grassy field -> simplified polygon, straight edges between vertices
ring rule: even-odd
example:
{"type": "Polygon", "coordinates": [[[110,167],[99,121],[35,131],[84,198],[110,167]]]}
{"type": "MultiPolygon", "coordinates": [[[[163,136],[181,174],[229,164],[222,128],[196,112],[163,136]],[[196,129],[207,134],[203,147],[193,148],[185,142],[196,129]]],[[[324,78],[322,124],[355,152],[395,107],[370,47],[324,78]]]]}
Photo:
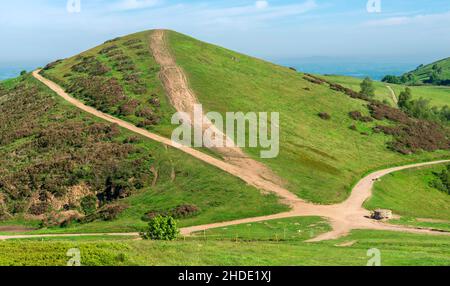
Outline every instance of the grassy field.
{"type": "Polygon", "coordinates": [[[372,210],[377,208],[392,209],[394,213],[402,216],[403,218],[397,221],[397,223],[448,230],[450,227],[450,197],[449,195],[430,186],[430,182],[435,179],[433,172],[441,172],[446,166],[435,166],[417,169],[405,170],[387,175],[379,182],[375,183],[373,196],[365,205],[366,208],[372,210]],[[428,221],[420,221],[420,219],[437,219],[436,223],[432,220],[428,221]],[[438,221],[443,219],[443,222],[438,221]]]}
{"type": "Polygon", "coordinates": [[[387,166],[448,156],[448,152],[427,153],[405,156],[389,151],[385,144],[392,139],[382,134],[372,134],[371,129],[376,122],[359,124],[356,132],[348,128],[356,122],[348,116],[349,112],[357,110],[367,115],[368,111],[364,101],[352,99],[341,93],[335,92],[326,87],[313,84],[303,79],[300,73],[219,47],[207,44],[174,32],[169,32],[168,41],[179,65],[186,71],[191,86],[206,110],[221,112],[256,112],[263,111],[280,113],[280,155],[274,159],[259,159],[259,148],[246,149],[247,153],[266,164],[287,182],[287,188],[304,199],[317,203],[328,204],[342,201],[348,197],[352,185],[364,174],[372,170],[387,166]],[[322,120],[318,115],[321,111],[331,114],[331,120],[322,120]],[[369,130],[369,135],[361,134],[369,130]]]}
{"type": "MultiPolygon", "coordinates": [[[[141,219],[148,211],[165,211],[184,204],[194,205],[200,210],[197,214],[180,220],[180,227],[270,214],[286,211],[287,207],[279,204],[277,196],[271,195],[263,195],[256,189],[247,185],[238,179],[172,148],[166,148],[162,144],[140,137],[132,143],[122,143],[133,134],[123,129],[119,129],[112,137],[98,143],[102,153],[109,149],[108,144],[115,144],[114,150],[132,146],[139,151],[130,153],[129,157],[117,157],[117,163],[138,162],[145,174],[142,188],[134,190],[131,195],[118,202],[127,207],[114,221],[96,221],[86,224],[74,223],[63,228],[59,227],[40,230],[36,232],[126,232],[139,230],[147,224],[141,219]],[[154,186],[149,166],[153,165],[158,172],[158,176],[154,186]]],[[[34,95],[33,104],[23,105],[22,109],[15,109],[13,118],[7,113],[3,113],[6,128],[13,123],[15,127],[6,132],[2,133],[0,149],[1,158],[0,177],[1,182],[9,182],[9,178],[17,173],[24,172],[33,178],[34,186],[25,180],[20,180],[24,185],[22,192],[14,192],[16,200],[5,197],[12,193],[7,185],[0,185],[0,209],[15,216],[5,215],[0,225],[23,225],[36,228],[39,224],[39,220],[24,219],[22,212],[27,213],[31,202],[29,198],[41,193],[48,196],[60,189],[58,196],[64,196],[63,188],[49,189],[47,173],[43,175],[37,172],[43,169],[42,162],[52,162],[57,158],[73,154],[88,152],[96,161],[73,161],[73,164],[84,164],[82,169],[98,169],[109,160],[102,161],[97,149],[83,150],[87,146],[70,145],[72,137],[66,134],[61,142],[49,149],[39,149],[33,142],[52,121],[53,116],[58,116],[58,124],[65,124],[69,126],[79,126],[73,124],[81,122],[87,126],[101,121],[89,115],[84,114],[52,93],[40,83],[29,76],[6,83],[11,89],[19,81],[26,84],[26,88],[31,89],[38,88],[34,95]],[[18,132],[30,121],[36,122],[31,133],[18,132]],[[48,108],[42,113],[39,108],[48,108]],[[16,173],[9,174],[13,169],[16,173]],[[19,206],[23,208],[21,213],[19,206]]],[[[65,172],[51,181],[70,185],[73,165],[63,167],[65,172]]],[[[22,95],[11,96],[7,95],[0,97],[0,103],[11,104],[19,100],[25,100],[22,95]]],[[[56,174],[62,167],[55,163],[49,163],[49,174],[56,174]]],[[[76,184],[97,182],[85,174],[86,178],[76,184]]],[[[104,191],[102,181],[97,189],[92,185],[92,191],[100,193],[104,191]]],[[[80,211],[80,207],[69,205],[72,210],[80,211]]],[[[99,172],[94,178],[101,178],[99,172]]],[[[85,134],[76,136],[84,138],[85,134]]],[[[64,130],[61,126],[56,130],[64,130]]],[[[107,156],[117,156],[113,153],[107,156]]]]}
{"type": "Polygon", "coordinates": [[[196,237],[215,240],[226,240],[261,241],[302,241],[310,239],[331,230],[328,222],[318,217],[299,217],[293,218],[274,220],[256,223],[246,224],[209,230],[195,234],[196,237]]]}
{"type": "Polygon", "coordinates": [[[201,238],[193,240],[166,242],[122,240],[116,242],[92,240],[85,238],[73,240],[56,240],[34,241],[26,240],[1,242],[0,247],[0,265],[66,265],[68,258],[66,254],[70,248],[80,248],[82,265],[166,265],[193,266],[198,265],[251,266],[303,265],[307,266],[322,265],[342,265],[365,266],[370,258],[367,254],[368,250],[375,248],[381,251],[381,266],[402,265],[437,265],[446,266],[450,265],[450,238],[442,236],[429,236],[373,231],[355,231],[349,236],[338,240],[316,243],[307,243],[300,241],[243,241],[205,240],[201,238]]]}
{"type": "MultiPolygon", "coordinates": [[[[450,87],[440,86],[411,86],[409,87],[412,91],[412,94],[414,99],[424,98],[430,100],[430,105],[439,107],[443,106],[448,105],[450,106],[450,87]]],[[[389,86],[393,89],[395,93],[397,98],[401,92],[405,90],[406,86],[395,84],[386,83],[380,82],[375,81],[374,84],[376,88],[376,99],[388,101],[392,106],[395,106],[395,102],[393,100],[391,91],[386,87],[389,86]]],[[[360,79],[346,76],[330,75],[324,77],[331,81],[342,85],[349,88],[359,91],[362,79],[360,79]]]]}

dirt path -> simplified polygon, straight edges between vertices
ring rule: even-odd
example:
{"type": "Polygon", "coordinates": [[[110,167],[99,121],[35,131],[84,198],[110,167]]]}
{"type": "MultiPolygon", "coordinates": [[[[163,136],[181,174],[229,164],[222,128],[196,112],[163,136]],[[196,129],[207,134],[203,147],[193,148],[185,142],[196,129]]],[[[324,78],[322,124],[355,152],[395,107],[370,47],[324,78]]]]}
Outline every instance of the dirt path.
{"type": "Polygon", "coordinates": [[[393,101],[395,105],[398,105],[398,99],[396,95],[394,90],[393,90],[391,86],[386,86],[389,91],[390,91],[393,101]]]}
{"type": "MultiPolygon", "coordinates": [[[[41,76],[38,71],[33,72],[33,76],[51,89],[57,94],[78,108],[95,116],[153,140],[180,150],[202,161],[218,168],[241,179],[245,182],[261,190],[272,192],[278,195],[292,207],[292,211],[284,213],[254,218],[249,218],[226,222],[184,228],[180,231],[184,235],[189,235],[195,232],[219,227],[223,227],[246,223],[250,223],[291,217],[314,216],[319,216],[329,220],[333,230],[311,240],[316,241],[334,239],[346,235],[353,229],[365,229],[399,231],[403,232],[450,235],[450,233],[444,233],[436,231],[398,226],[374,221],[368,218],[370,212],[363,208],[363,204],[371,195],[374,182],[378,179],[390,173],[406,169],[450,162],[450,160],[445,160],[423,163],[391,168],[375,172],[362,179],[353,189],[350,197],[344,202],[340,204],[324,206],[304,202],[289,191],[253,172],[235,165],[224,162],[194,149],[173,144],[171,140],[135,126],[129,123],[106,114],[84,104],[67,94],[63,89],[53,82],[41,76]]],[[[33,235],[11,236],[0,236],[0,239],[52,237],[67,236],[101,236],[106,234],[78,234],[56,235],[33,235]]],[[[136,233],[124,234],[119,235],[128,236],[136,236],[136,233]]]]}
{"type": "MultiPolygon", "coordinates": [[[[177,111],[186,113],[190,116],[186,119],[193,125],[195,121],[193,120],[194,108],[195,104],[200,104],[197,97],[190,88],[185,72],[176,63],[175,59],[171,53],[168,45],[166,41],[166,34],[164,30],[156,30],[151,34],[150,43],[152,53],[156,61],[160,66],[160,79],[172,104],[177,111]]],[[[246,173],[260,177],[265,180],[272,182],[279,186],[283,186],[283,180],[276,175],[262,163],[252,159],[236,146],[234,142],[222,132],[216,128],[207,117],[203,115],[203,123],[201,127],[204,130],[209,129],[214,131],[215,137],[220,139],[226,147],[220,148],[211,148],[218,152],[223,158],[227,162],[238,167],[246,173]]]]}

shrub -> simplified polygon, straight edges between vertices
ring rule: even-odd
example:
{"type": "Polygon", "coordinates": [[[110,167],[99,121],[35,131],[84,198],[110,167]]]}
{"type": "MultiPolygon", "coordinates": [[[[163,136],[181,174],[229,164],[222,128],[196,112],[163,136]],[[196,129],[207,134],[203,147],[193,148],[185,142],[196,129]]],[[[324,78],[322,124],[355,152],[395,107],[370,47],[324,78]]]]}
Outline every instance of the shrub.
{"type": "Polygon", "coordinates": [[[179,231],[175,219],[171,217],[166,217],[158,216],[149,221],[148,227],[145,231],[141,233],[141,237],[146,240],[166,240],[168,241],[175,240],[179,234],[179,231]]]}
{"type": "Polygon", "coordinates": [[[316,84],[321,85],[325,83],[326,83],[326,81],[322,79],[309,74],[305,74],[302,78],[312,83],[316,84]]]}
{"type": "Polygon", "coordinates": [[[352,119],[357,120],[363,122],[371,122],[374,120],[371,117],[365,116],[362,115],[361,112],[357,111],[353,111],[349,113],[349,115],[352,119]]]}
{"type": "Polygon", "coordinates": [[[109,110],[121,101],[125,100],[126,96],[124,91],[118,80],[115,78],[104,78],[96,76],[91,77],[79,77],[71,79],[71,83],[68,88],[68,92],[83,97],[81,98],[87,99],[89,104],[91,104],[96,108],[102,111],[107,111],[109,110]]]}
{"type": "Polygon", "coordinates": [[[46,65],[43,70],[49,70],[53,68],[57,65],[63,61],[60,59],[58,60],[57,60],[46,65]]]}
{"type": "Polygon", "coordinates": [[[395,140],[389,144],[390,148],[403,154],[409,154],[417,152],[421,150],[429,151],[442,150],[448,150],[450,147],[450,142],[446,133],[445,129],[438,124],[430,121],[418,120],[414,121],[412,120],[407,123],[394,126],[378,126],[374,128],[374,132],[382,132],[388,135],[394,136],[395,140]]]}
{"type": "Polygon", "coordinates": [[[375,95],[375,88],[373,84],[373,81],[368,77],[366,77],[360,85],[361,89],[361,94],[370,98],[374,97],[375,95]]]}
{"type": "Polygon", "coordinates": [[[82,223],[89,223],[97,220],[110,221],[115,220],[123,211],[127,209],[127,206],[126,206],[122,204],[111,204],[103,207],[96,212],[83,218],[79,220],[82,223]]]}
{"type": "Polygon", "coordinates": [[[119,114],[125,116],[127,116],[135,113],[136,111],[136,109],[139,104],[140,103],[136,100],[128,100],[122,104],[119,108],[119,114]]]}
{"type": "Polygon", "coordinates": [[[121,39],[121,37],[116,37],[116,38],[109,40],[105,41],[104,44],[115,42],[121,39]]]}
{"type": "Polygon", "coordinates": [[[157,95],[156,94],[152,94],[152,98],[149,99],[149,102],[152,106],[157,107],[157,108],[161,106],[160,100],[159,99],[157,95]]]}
{"type": "Polygon", "coordinates": [[[432,173],[435,177],[435,179],[431,181],[430,186],[431,184],[431,187],[435,188],[450,195],[450,165],[446,165],[448,166],[441,172],[440,173],[436,172],[432,173]]]}
{"type": "Polygon", "coordinates": [[[172,217],[176,219],[180,219],[190,217],[197,215],[200,211],[198,207],[194,205],[185,204],[178,206],[175,208],[169,210],[159,211],[152,211],[148,212],[144,215],[143,220],[146,221],[150,220],[158,216],[168,217],[172,217]]]}
{"type": "Polygon", "coordinates": [[[386,75],[382,80],[382,82],[385,82],[395,84],[400,84],[404,82],[401,81],[401,77],[396,76],[392,75],[386,75]]]}
{"type": "Polygon", "coordinates": [[[50,210],[50,204],[46,202],[39,202],[37,203],[32,205],[28,211],[29,214],[38,216],[44,214],[50,210]]]}
{"type": "Polygon", "coordinates": [[[396,108],[390,107],[386,105],[379,102],[373,102],[369,105],[369,109],[371,113],[372,117],[378,120],[388,119],[389,120],[400,123],[405,123],[403,124],[410,122],[411,119],[409,118],[407,114],[396,108]]]}
{"type": "Polygon", "coordinates": [[[330,120],[331,118],[331,117],[328,113],[324,112],[322,112],[318,114],[319,117],[324,120],[330,120]]]}
{"type": "Polygon", "coordinates": [[[139,39],[131,39],[127,41],[122,45],[129,46],[133,45],[143,42],[139,39]]]}
{"type": "Polygon", "coordinates": [[[102,49],[99,53],[100,54],[106,54],[114,50],[117,50],[118,48],[118,46],[116,45],[112,45],[107,47],[106,47],[102,49]]]}
{"type": "Polygon", "coordinates": [[[81,208],[86,215],[88,215],[92,214],[96,211],[97,207],[97,198],[94,196],[87,196],[83,198],[80,203],[81,208]]]}
{"type": "Polygon", "coordinates": [[[109,72],[110,68],[106,66],[96,59],[92,57],[84,57],[81,62],[71,67],[71,70],[75,72],[81,73],[85,73],[92,76],[100,76],[105,74],[109,72]]]}

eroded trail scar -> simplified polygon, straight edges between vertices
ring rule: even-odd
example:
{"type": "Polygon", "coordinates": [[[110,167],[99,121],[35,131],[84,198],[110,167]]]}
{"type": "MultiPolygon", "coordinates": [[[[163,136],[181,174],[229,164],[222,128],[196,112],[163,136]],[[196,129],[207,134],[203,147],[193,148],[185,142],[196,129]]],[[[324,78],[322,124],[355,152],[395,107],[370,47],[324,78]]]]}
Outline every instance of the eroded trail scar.
{"type": "MultiPolygon", "coordinates": [[[[185,72],[176,63],[175,59],[171,53],[166,40],[167,33],[163,30],[156,30],[151,35],[150,44],[153,55],[156,61],[160,66],[160,78],[172,105],[174,106],[177,111],[187,113],[191,118],[190,123],[194,122],[193,117],[195,104],[200,104],[196,95],[190,88],[185,72]]],[[[225,161],[238,167],[245,172],[258,176],[279,186],[283,186],[283,180],[276,175],[268,168],[263,164],[251,158],[243,152],[240,148],[236,147],[233,141],[219,130],[204,116],[205,123],[201,128],[214,130],[214,133],[226,143],[226,146],[231,146],[233,147],[212,148],[223,157],[225,161]]]]}

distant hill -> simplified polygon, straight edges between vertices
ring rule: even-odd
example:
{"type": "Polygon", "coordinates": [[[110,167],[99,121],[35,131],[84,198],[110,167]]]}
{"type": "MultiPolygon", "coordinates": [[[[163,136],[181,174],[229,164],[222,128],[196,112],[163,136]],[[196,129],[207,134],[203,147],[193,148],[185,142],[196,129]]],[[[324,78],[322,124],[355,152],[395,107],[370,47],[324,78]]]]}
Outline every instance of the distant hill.
{"type": "Polygon", "coordinates": [[[406,73],[401,76],[395,76],[389,75],[383,78],[383,81],[386,82],[398,84],[419,85],[429,84],[430,85],[443,85],[450,86],[450,57],[427,65],[422,65],[418,67],[414,70],[406,73]]]}

